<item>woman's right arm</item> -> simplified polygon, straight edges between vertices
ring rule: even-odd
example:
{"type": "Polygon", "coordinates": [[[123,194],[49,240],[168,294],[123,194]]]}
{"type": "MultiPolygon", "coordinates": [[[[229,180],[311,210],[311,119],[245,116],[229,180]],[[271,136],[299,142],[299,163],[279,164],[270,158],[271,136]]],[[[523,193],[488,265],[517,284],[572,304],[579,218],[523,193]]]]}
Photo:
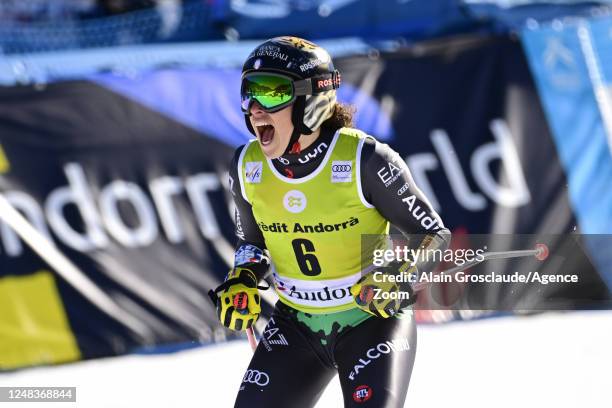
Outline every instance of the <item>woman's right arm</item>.
{"type": "Polygon", "coordinates": [[[253,270],[259,280],[266,273],[268,266],[268,262],[265,241],[262,232],[257,223],[253,213],[251,204],[243,197],[241,190],[238,164],[240,153],[246,146],[242,146],[236,150],[229,171],[229,183],[232,196],[236,207],[235,214],[235,233],[238,239],[236,247],[235,266],[239,266],[249,264],[249,269],[253,270]],[[259,260],[262,257],[266,257],[257,262],[253,262],[254,258],[259,260]]]}

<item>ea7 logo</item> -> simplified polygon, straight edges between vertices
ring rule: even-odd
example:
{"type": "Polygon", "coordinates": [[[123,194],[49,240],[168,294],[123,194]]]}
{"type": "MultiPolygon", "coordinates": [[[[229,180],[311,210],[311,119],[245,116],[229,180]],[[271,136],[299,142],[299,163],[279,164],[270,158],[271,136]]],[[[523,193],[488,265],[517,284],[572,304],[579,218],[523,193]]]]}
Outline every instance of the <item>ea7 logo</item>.
{"type": "Polygon", "coordinates": [[[388,162],[387,165],[379,169],[377,173],[380,179],[385,185],[387,187],[397,180],[401,174],[405,170],[392,162],[388,162]]]}
{"type": "Polygon", "coordinates": [[[261,181],[263,162],[246,162],[245,167],[245,175],[247,183],[260,183],[261,181]]]}
{"type": "Polygon", "coordinates": [[[270,318],[269,322],[264,331],[261,341],[266,349],[271,352],[272,348],[272,345],[288,346],[289,344],[285,336],[281,333],[279,328],[276,327],[276,323],[273,318],[270,318]]]}

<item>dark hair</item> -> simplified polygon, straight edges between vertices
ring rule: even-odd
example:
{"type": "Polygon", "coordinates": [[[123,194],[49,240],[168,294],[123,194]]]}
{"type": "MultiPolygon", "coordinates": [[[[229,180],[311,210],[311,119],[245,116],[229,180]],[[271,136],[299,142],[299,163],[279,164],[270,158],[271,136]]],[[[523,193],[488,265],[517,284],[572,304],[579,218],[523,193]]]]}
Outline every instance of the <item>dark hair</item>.
{"type": "Polygon", "coordinates": [[[336,102],[334,108],[332,116],[322,123],[321,127],[331,131],[335,131],[343,127],[354,127],[353,116],[356,110],[354,106],[336,102]]]}

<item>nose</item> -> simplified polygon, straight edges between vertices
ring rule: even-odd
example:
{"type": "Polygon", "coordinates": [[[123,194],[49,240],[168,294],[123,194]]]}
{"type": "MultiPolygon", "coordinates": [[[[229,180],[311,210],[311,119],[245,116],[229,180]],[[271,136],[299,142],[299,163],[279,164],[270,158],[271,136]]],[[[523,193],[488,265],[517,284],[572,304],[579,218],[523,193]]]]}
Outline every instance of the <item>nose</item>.
{"type": "Polygon", "coordinates": [[[258,101],[254,100],[253,100],[249,109],[249,111],[251,115],[255,115],[265,113],[264,109],[263,108],[258,101]]]}

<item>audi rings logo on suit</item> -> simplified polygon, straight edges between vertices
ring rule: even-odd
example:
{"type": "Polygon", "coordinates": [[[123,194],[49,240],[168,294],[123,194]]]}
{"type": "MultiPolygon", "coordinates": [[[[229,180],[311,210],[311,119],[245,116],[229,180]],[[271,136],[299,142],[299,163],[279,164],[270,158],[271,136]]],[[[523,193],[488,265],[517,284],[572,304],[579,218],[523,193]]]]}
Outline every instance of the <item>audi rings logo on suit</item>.
{"type": "Polygon", "coordinates": [[[242,381],[244,383],[249,383],[257,385],[261,387],[264,387],[269,384],[270,380],[269,375],[265,372],[252,369],[248,369],[245,374],[242,381]]]}
{"type": "Polygon", "coordinates": [[[331,179],[332,183],[344,183],[352,181],[352,161],[332,161],[331,168],[331,179]]]}
{"type": "Polygon", "coordinates": [[[337,172],[349,172],[352,170],[352,166],[350,164],[346,165],[341,165],[337,164],[332,166],[332,171],[337,172]]]}

